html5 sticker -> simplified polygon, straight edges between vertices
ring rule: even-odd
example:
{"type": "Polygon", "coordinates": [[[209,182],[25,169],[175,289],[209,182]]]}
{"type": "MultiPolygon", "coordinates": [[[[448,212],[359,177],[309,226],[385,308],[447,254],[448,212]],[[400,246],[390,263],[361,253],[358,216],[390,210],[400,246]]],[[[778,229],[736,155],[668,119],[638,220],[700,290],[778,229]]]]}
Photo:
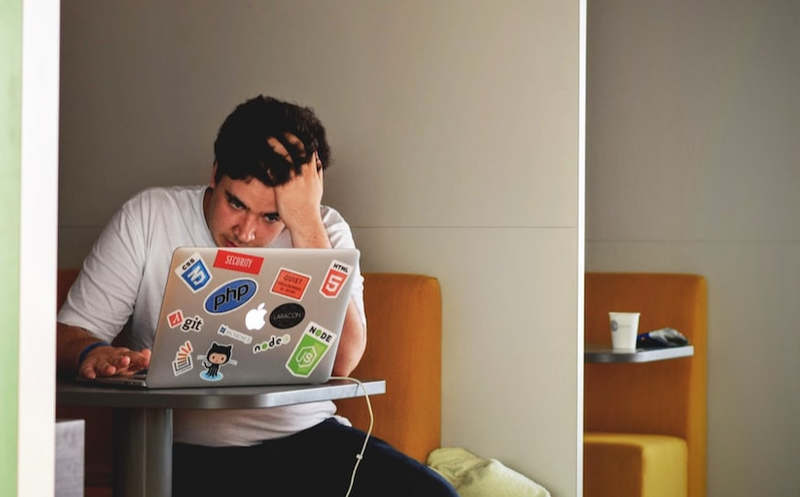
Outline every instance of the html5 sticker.
{"type": "Polygon", "coordinates": [[[304,294],[311,280],[311,276],[289,270],[285,268],[281,268],[278,273],[272,285],[270,292],[279,295],[293,299],[298,301],[302,300],[304,294]]]}
{"type": "Polygon", "coordinates": [[[336,298],[339,294],[345,283],[349,277],[353,272],[353,267],[339,261],[333,260],[323,281],[320,292],[325,298],[336,298]]]}

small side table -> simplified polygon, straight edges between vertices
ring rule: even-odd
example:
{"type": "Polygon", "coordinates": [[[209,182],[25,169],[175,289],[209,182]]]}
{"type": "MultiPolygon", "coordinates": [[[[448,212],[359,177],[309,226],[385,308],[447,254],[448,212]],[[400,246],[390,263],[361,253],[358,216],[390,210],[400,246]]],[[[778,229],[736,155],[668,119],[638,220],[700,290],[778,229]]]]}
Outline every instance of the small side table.
{"type": "Polygon", "coordinates": [[[622,351],[613,349],[609,344],[586,344],[584,355],[584,363],[634,363],[649,362],[681,358],[690,357],[694,354],[694,348],[692,345],[662,348],[639,348],[634,351],[622,351]]]}

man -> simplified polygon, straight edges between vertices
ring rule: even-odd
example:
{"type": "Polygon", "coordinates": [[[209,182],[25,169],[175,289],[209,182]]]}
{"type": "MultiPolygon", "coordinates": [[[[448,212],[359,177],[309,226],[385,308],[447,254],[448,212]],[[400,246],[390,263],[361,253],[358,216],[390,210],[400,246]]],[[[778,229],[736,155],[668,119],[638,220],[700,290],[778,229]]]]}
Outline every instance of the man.
{"type": "MultiPolygon", "coordinates": [[[[336,210],[322,205],[323,171],[330,165],[330,150],[323,127],[311,109],[260,95],[241,104],[223,122],[214,145],[215,158],[209,186],[150,188],[129,199],[110,221],[93,247],[57,318],[57,360],[60,373],[89,376],[129,375],[147,367],[172,252],[179,246],[341,248],[356,247],[349,226],[336,210]],[[132,326],[127,348],[110,345],[128,322],[132,326]]],[[[344,420],[335,416],[335,405],[328,401],[269,409],[245,410],[177,410],[174,414],[174,495],[280,495],[284,491],[303,495],[344,496],[350,484],[351,473],[365,436],[344,420]]],[[[353,487],[353,496],[457,496],[456,492],[436,473],[376,439],[371,439],[353,487]]],[[[348,376],[358,363],[366,346],[366,322],[363,305],[363,278],[357,272],[341,335],[332,375],[348,376]]]]}

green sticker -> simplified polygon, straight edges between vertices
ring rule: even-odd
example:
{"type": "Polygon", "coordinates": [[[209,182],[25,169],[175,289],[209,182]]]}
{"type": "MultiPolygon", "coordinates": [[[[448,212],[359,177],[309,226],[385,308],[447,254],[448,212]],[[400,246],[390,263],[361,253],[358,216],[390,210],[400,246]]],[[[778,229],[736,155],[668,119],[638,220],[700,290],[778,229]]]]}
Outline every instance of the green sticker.
{"type": "Polygon", "coordinates": [[[327,352],[336,339],[336,335],[315,323],[311,322],[306,329],[294,349],[286,365],[287,369],[295,376],[300,377],[307,377],[311,374],[327,352]]]}

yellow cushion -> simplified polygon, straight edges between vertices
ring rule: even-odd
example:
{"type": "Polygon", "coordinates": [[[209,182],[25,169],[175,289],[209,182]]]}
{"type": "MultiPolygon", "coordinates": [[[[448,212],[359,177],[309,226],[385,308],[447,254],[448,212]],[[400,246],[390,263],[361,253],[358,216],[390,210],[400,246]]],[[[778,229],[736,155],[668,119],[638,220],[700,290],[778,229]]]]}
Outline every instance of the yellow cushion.
{"type": "Polygon", "coordinates": [[[686,442],[680,438],[662,435],[654,435],[611,433],[584,433],[584,472],[583,493],[584,497],[686,497],[688,492],[688,452],[686,442]]]}

